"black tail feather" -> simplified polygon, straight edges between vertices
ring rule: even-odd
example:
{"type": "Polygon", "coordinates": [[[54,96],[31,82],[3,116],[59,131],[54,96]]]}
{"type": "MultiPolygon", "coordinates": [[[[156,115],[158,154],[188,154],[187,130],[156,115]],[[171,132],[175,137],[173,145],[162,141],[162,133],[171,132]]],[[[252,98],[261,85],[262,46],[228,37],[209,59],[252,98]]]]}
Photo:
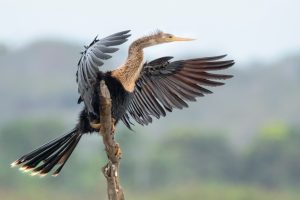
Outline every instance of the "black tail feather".
{"type": "Polygon", "coordinates": [[[63,167],[77,145],[82,135],[82,134],[78,132],[77,127],[70,132],[43,145],[35,150],[23,156],[19,159],[12,163],[11,166],[13,167],[17,165],[22,165],[19,169],[26,172],[32,170],[32,175],[36,175],[38,174],[42,176],[46,175],[49,172],[57,165],[60,165],[54,173],[53,176],[57,176],[63,167]]]}
{"type": "Polygon", "coordinates": [[[50,145],[43,148],[33,154],[30,153],[30,155],[25,157],[26,158],[21,160],[23,164],[23,162],[27,162],[26,164],[29,168],[33,168],[37,166],[41,161],[45,161],[50,158],[48,157],[50,156],[60,148],[67,142],[69,141],[70,137],[68,137],[63,139],[61,140],[63,141],[59,141],[53,144],[50,144],[50,145]]]}
{"type": "Polygon", "coordinates": [[[69,148],[65,155],[65,157],[62,163],[61,164],[53,174],[53,176],[57,176],[58,175],[65,164],[74,150],[78,143],[81,137],[81,135],[79,135],[76,139],[74,144],[69,148]]]}
{"type": "MultiPolygon", "coordinates": [[[[49,150],[49,148],[53,147],[53,146],[58,144],[64,141],[70,137],[70,133],[68,133],[64,135],[49,142],[36,149],[29,153],[23,156],[20,159],[16,160],[20,162],[17,164],[20,164],[31,159],[31,158],[35,157],[45,150],[49,150]]],[[[73,132],[72,130],[71,134],[73,132]]]]}
{"type": "Polygon", "coordinates": [[[42,156],[47,158],[45,159],[41,159],[43,160],[43,164],[42,164],[33,170],[33,172],[39,172],[41,175],[46,174],[56,165],[63,155],[66,149],[69,148],[70,144],[73,143],[74,139],[75,138],[72,138],[65,143],[65,144],[60,146],[56,149],[50,154],[46,156],[42,156]]]}

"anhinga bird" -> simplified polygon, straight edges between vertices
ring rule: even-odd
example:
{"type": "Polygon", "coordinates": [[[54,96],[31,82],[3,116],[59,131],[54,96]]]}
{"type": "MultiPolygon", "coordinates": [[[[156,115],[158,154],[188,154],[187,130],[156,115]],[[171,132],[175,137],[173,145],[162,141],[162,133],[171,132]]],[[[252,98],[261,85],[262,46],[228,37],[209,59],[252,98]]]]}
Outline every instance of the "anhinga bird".
{"type": "Polygon", "coordinates": [[[84,101],[84,107],[80,114],[78,123],[70,132],[47,143],[33,151],[23,156],[11,164],[13,166],[22,165],[21,170],[26,171],[32,170],[32,175],[45,175],[57,165],[59,166],[53,174],[54,176],[58,175],[81,138],[83,134],[99,131],[101,127],[99,116],[99,82],[104,79],[111,95],[112,103],[112,116],[116,125],[120,119],[129,129],[131,124],[130,117],[138,123],[142,125],[147,125],[152,122],[153,117],[159,118],[166,115],[167,112],[171,112],[175,108],[181,109],[188,106],[187,101],[196,101],[196,97],[203,96],[212,92],[203,86],[219,86],[225,84],[215,80],[231,78],[233,76],[220,74],[210,73],[210,71],[221,70],[231,67],[235,62],[232,60],[221,60],[225,55],[219,56],[172,61],[173,57],[162,57],[150,62],[144,62],[144,54],[143,49],[151,46],[169,42],[182,41],[189,41],[193,39],[177,37],[173,35],[159,31],[155,33],[136,40],[130,45],[128,52],[128,56],[125,62],[115,70],[106,72],[100,71],[98,67],[104,65],[103,61],[112,58],[110,54],[115,52],[119,49],[114,47],[127,41],[129,31],[123,31],[109,36],[102,39],[95,38],[91,44],[86,47],[78,64],[77,78],[78,88],[80,95],[78,103],[84,101]]]}

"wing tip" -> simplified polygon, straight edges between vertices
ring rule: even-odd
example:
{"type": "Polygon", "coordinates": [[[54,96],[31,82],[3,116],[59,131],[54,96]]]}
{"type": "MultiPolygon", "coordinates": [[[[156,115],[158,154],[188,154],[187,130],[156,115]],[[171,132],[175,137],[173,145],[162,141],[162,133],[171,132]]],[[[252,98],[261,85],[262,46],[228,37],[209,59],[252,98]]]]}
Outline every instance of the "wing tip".
{"type": "Polygon", "coordinates": [[[121,32],[125,33],[123,34],[126,34],[132,31],[129,29],[121,32]]]}
{"type": "Polygon", "coordinates": [[[223,79],[230,79],[234,77],[234,75],[224,75],[227,77],[223,79]]]}

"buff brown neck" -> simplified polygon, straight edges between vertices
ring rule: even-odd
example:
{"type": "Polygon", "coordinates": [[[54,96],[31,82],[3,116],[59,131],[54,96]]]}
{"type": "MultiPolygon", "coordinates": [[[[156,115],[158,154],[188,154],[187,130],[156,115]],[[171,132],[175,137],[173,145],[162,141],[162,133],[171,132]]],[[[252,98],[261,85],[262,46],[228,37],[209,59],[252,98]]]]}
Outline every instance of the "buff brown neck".
{"type": "Polygon", "coordinates": [[[144,58],[144,54],[143,49],[150,46],[157,44],[155,38],[159,36],[160,33],[156,33],[155,35],[147,36],[141,38],[135,41],[130,45],[128,53],[128,56],[124,64],[122,65],[117,69],[113,71],[112,72],[112,76],[119,80],[122,84],[125,89],[129,92],[133,92],[135,87],[135,83],[138,78],[139,78],[141,70],[142,70],[144,58]]]}

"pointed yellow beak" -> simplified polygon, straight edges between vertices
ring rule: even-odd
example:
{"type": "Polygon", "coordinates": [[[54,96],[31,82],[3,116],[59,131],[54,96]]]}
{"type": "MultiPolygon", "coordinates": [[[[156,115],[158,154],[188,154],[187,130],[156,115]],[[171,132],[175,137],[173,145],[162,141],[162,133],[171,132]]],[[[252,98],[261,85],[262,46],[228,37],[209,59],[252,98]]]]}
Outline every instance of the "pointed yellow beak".
{"type": "Polygon", "coordinates": [[[174,41],[192,41],[197,39],[187,38],[183,38],[174,36],[172,39],[174,41]]]}

